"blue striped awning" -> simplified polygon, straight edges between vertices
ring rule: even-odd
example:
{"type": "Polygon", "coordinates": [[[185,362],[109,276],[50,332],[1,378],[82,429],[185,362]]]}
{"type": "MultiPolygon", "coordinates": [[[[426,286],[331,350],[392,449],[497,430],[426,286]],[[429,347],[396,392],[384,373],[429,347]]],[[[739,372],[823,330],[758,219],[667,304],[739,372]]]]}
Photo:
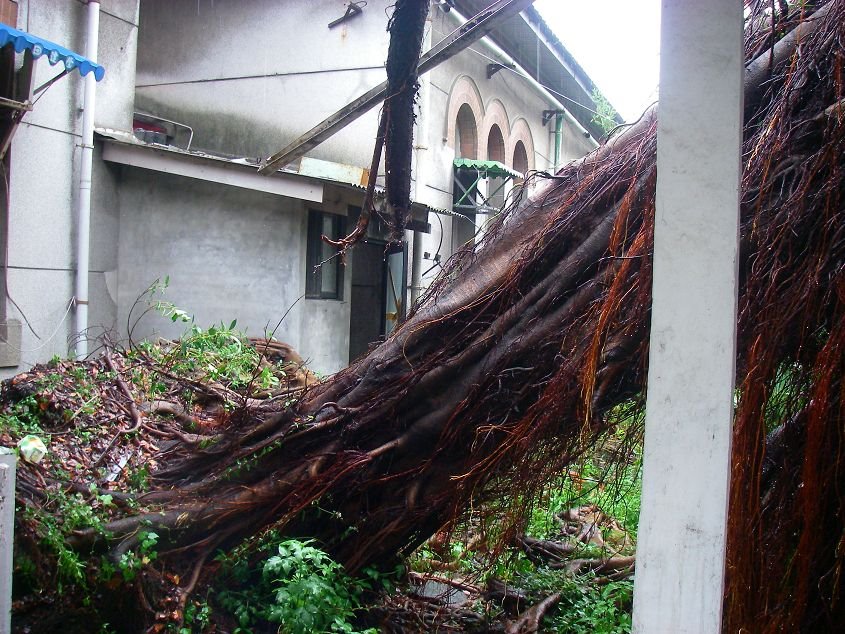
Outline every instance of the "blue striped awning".
{"type": "Polygon", "coordinates": [[[45,55],[52,66],[61,62],[67,72],[77,68],[81,75],[85,76],[90,72],[94,73],[95,80],[99,81],[103,78],[105,71],[104,67],[82,56],[59,45],[49,41],[0,23],[0,47],[12,43],[17,53],[30,49],[35,59],[45,55]]]}

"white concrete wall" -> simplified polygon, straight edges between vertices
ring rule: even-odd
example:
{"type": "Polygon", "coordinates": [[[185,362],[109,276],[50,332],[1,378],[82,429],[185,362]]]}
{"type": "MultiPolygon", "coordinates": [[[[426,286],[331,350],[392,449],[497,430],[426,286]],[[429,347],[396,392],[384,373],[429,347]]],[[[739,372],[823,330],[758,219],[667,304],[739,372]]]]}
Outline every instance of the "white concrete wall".
{"type": "MultiPolygon", "coordinates": [[[[345,13],[346,0],[291,0],[280,7],[275,0],[174,2],[167,0],[141,0],[137,98],[137,108],[194,126],[194,147],[235,155],[266,156],[281,148],[385,78],[383,66],[389,41],[386,24],[390,0],[371,1],[360,15],[331,30],[326,24],[345,13]]],[[[486,80],[486,66],[496,55],[481,41],[432,71],[423,81],[430,84],[425,104],[428,112],[418,115],[426,130],[417,130],[415,165],[425,164],[425,182],[414,188],[416,199],[439,208],[451,208],[453,143],[448,134],[450,97],[460,76],[472,79],[480,95],[479,137],[485,139],[493,119],[481,121],[487,111],[503,110],[507,129],[527,128],[533,147],[531,167],[550,170],[554,148],[553,122],[542,126],[542,110],[557,107],[525,79],[505,70],[486,80]]],[[[369,166],[378,113],[372,111],[308,154],[318,158],[361,166],[369,166]]],[[[431,218],[432,233],[424,242],[424,250],[446,259],[452,253],[451,217],[431,218]]],[[[591,149],[591,143],[569,123],[564,124],[561,162],[577,158],[591,149]]],[[[436,44],[459,25],[453,16],[435,8],[430,15],[428,43],[436,44]]]]}
{"type": "Polygon", "coordinates": [[[657,176],[650,345],[643,464],[642,508],[639,523],[633,621],[633,633],[697,634],[722,631],[723,584],[734,402],[743,100],[743,6],[733,0],[664,2],[661,17],[661,95],[657,136],[657,176]],[[692,40],[708,43],[704,46],[689,46],[692,40]]]}
{"type": "MultiPolygon", "coordinates": [[[[81,129],[82,79],[76,71],[52,85],[24,118],[16,134],[9,153],[10,175],[10,197],[8,229],[8,290],[23,314],[10,302],[6,301],[6,317],[12,319],[27,319],[41,338],[37,338],[27,326],[23,328],[21,369],[54,356],[67,354],[72,317],[67,309],[73,293],[75,224],[74,215],[78,183],[79,142],[81,129]]],[[[99,60],[106,68],[106,76],[98,85],[97,125],[130,128],[134,79],[134,53],[137,34],[137,0],[104,0],[101,5],[99,60]]],[[[95,206],[92,219],[91,312],[101,323],[113,322],[114,306],[108,302],[104,271],[116,267],[117,226],[113,198],[107,190],[99,191],[101,169],[96,168],[94,178],[95,206]]],[[[22,0],[19,5],[18,27],[78,52],[84,52],[84,3],[77,1],[22,0]]],[[[36,65],[35,86],[40,85],[58,73],[43,57],[36,65]]],[[[0,378],[14,374],[18,368],[0,369],[0,378]]]]}
{"type": "MultiPolygon", "coordinates": [[[[346,0],[191,0],[102,0],[99,59],[106,68],[106,78],[98,84],[97,127],[130,130],[133,108],[188,123],[196,130],[194,147],[234,155],[263,156],[275,151],[383,79],[388,40],[386,21],[390,0],[371,0],[363,14],[330,31],[326,24],[345,13],[346,0]]],[[[251,222],[266,222],[253,214],[275,208],[258,194],[218,187],[218,196],[208,196],[209,186],[186,180],[179,187],[162,177],[103,163],[96,151],[93,184],[90,321],[93,334],[124,331],[127,305],[157,275],[171,273],[173,299],[209,322],[237,317],[257,335],[272,316],[304,291],[304,212],[282,211],[270,224],[286,236],[278,256],[288,258],[283,278],[267,273],[267,267],[244,268],[272,290],[253,302],[242,277],[234,276],[235,293],[224,292],[221,278],[234,273],[241,238],[221,263],[202,260],[212,252],[201,248],[184,263],[175,254],[194,251],[190,241],[225,239],[223,234],[183,231],[183,225],[211,231],[199,221],[203,205],[216,209],[215,227],[230,227],[247,207],[251,222]],[[150,218],[163,220],[161,208],[173,211],[162,226],[176,229],[175,233],[150,224],[150,218]],[[144,193],[158,188],[160,204],[155,210],[144,193]],[[149,232],[142,248],[132,236],[145,226],[149,232]]],[[[11,205],[9,223],[9,290],[37,331],[47,342],[39,341],[24,327],[24,366],[66,353],[71,320],[65,313],[72,295],[74,227],[82,80],[73,73],[50,88],[20,128],[11,153],[11,205]]],[[[417,166],[424,165],[423,183],[415,187],[416,198],[435,207],[451,207],[453,144],[448,139],[449,97],[459,76],[471,77],[480,95],[482,113],[496,101],[511,128],[520,120],[532,135],[534,167],[547,169],[553,145],[549,127],[540,125],[541,110],[553,106],[524,80],[504,70],[490,80],[485,79],[486,58],[467,50],[429,75],[423,129],[418,135],[417,166]]],[[[283,335],[324,373],[338,370],[347,361],[349,310],[348,301],[302,300],[283,326],[283,335]]],[[[84,4],[79,0],[21,0],[19,27],[78,51],[83,50],[84,4]]],[[[311,153],[315,157],[362,166],[369,165],[377,114],[373,111],[311,153]]],[[[424,240],[423,249],[446,259],[451,253],[451,217],[430,218],[433,233],[424,240]]],[[[455,27],[450,18],[435,9],[428,38],[435,43],[455,27]]],[[[572,159],[588,149],[583,140],[569,133],[564,138],[564,155],[572,159]]],[[[46,81],[56,70],[41,61],[35,83],[46,81]]],[[[250,262],[257,251],[246,249],[240,255],[250,262]]],[[[21,317],[10,304],[7,317],[21,317]]],[[[0,378],[17,371],[0,369],[0,378]]],[[[479,136],[486,139],[487,127],[480,127],[479,136]]],[[[481,43],[472,47],[489,54],[481,43]]]]}
{"type": "Polygon", "coordinates": [[[97,87],[97,105],[95,117],[95,126],[103,128],[112,128],[120,130],[131,130],[134,101],[135,72],[138,36],[139,0],[101,0],[99,39],[99,60],[106,68],[106,74],[97,87]]]}

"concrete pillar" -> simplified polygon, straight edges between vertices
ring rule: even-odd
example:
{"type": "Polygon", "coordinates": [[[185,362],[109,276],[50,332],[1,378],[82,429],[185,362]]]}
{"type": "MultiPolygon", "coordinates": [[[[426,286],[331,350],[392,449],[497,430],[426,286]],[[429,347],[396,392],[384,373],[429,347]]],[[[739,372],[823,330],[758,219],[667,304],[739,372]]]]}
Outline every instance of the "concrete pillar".
{"type": "Polygon", "coordinates": [[[662,0],[660,103],[658,127],[657,190],[652,317],[642,500],[634,597],[634,632],[642,634],[716,633],[721,630],[726,518],[729,478],[735,359],[740,152],[742,123],[742,0],[662,0]]]}
{"type": "Polygon", "coordinates": [[[12,453],[3,453],[5,448],[0,447],[0,634],[8,634],[10,630],[12,579],[13,537],[15,498],[15,485],[16,455],[12,453]]]}

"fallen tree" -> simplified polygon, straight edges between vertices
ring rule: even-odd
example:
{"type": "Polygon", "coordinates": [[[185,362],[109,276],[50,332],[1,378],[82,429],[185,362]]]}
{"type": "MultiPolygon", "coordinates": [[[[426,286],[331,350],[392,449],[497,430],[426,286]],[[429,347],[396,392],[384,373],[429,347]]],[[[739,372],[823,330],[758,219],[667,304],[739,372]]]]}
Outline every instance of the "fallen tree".
{"type": "MultiPolygon", "coordinates": [[[[110,614],[138,614],[136,587],[171,574],[173,595],[184,598],[208,570],[211,555],[271,526],[289,535],[314,537],[352,572],[413,549],[472,501],[519,481],[521,495],[510,498],[515,516],[527,496],[615,424],[620,408],[641,409],[646,379],[655,183],[655,112],[650,112],[584,159],[564,167],[557,175],[532,175],[519,200],[502,213],[480,243],[452,259],[407,320],[383,344],[283,410],[269,415],[247,406],[232,414],[209,443],[183,442],[170,448],[151,477],[152,489],[135,497],[107,526],[76,531],[69,543],[80,552],[116,561],[141,547],[145,527],[153,527],[160,539],[157,564],[131,582],[113,578],[95,583],[121,607],[110,614]]],[[[749,24],[747,51],[756,54],[747,73],[738,348],[739,386],[729,544],[728,631],[832,631],[845,615],[840,597],[845,519],[843,437],[845,314],[845,224],[843,220],[845,129],[845,1],[831,0],[810,16],[800,9],[777,11],[763,28],[749,24]]],[[[38,504],[39,482],[24,469],[19,492],[22,504],[38,504]]]]}

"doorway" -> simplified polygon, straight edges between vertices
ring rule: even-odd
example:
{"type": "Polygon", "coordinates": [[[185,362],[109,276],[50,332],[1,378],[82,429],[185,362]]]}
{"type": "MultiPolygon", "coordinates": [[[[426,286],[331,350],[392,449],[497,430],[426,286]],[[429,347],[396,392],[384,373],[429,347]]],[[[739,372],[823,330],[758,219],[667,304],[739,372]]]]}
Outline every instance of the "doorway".
{"type": "Polygon", "coordinates": [[[407,245],[403,245],[403,249],[394,253],[385,254],[386,240],[367,236],[352,249],[351,271],[349,358],[350,362],[365,354],[373,344],[383,341],[393,330],[406,313],[405,290],[405,281],[407,274],[407,245]]]}

